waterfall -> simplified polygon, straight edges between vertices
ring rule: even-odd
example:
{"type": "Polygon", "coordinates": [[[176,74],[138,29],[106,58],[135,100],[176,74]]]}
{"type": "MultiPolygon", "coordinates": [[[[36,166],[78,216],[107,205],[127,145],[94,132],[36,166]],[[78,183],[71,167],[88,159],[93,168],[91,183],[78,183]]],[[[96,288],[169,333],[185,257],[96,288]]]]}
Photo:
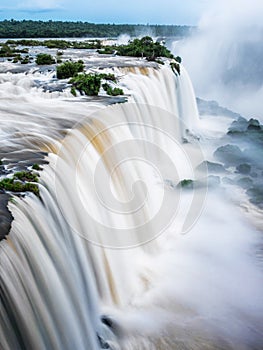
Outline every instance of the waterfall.
{"type": "MultiPolygon", "coordinates": [[[[206,192],[205,186],[196,191],[183,193],[177,183],[184,179],[201,179],[195,167],[203,161],[203,155],[198,143],[182,143],[186,129],[193,130],[199,122],[192,87],[186,72],[182,69],[181,77],[174,75],[171,69],[164,67],[158,70],[150,68],[119,68],[119,74],[126,73],[121,82],[130,94],[129,103],[97,109],[86,117],[83,106],[83,117],[74,128],[70,129],[64,139],[57,138],[45,146],[49,151],[46,164],[40,178],[40,199],[30,195],[23,198],[17,198],[9,204],[14,218],[8,239],[0,243],[1,316],[0,333],[0,343],[3,350],[38,349],[77,350],[106,348],[117,349],[173,349],[184,341],[191,346],[191,342],[212,344],[211,334],[201,330],[208,325],[204,321],[211,311],[196,304],[186,298],[191,288],[198,297],[198,291],[189,282],[187,275],[192,273],[191,256],[185,260],[182,254],[187,256],[185,245],[191,250],[198,240],[180,234],[191,230],[202,209],[206,192]],[[172,282],[173,268],[178,279],[172,282]],[[189,339],[187,332],[191,329],[193,333],[189,339]],[[200,325],[197,320],[200,311],[200,325]]],[[[212,304],[218,297],[218,291],[215,287],[210,296],[212,304]]],[[[250,273],[249,262],[246,269],[250,273]]]]}

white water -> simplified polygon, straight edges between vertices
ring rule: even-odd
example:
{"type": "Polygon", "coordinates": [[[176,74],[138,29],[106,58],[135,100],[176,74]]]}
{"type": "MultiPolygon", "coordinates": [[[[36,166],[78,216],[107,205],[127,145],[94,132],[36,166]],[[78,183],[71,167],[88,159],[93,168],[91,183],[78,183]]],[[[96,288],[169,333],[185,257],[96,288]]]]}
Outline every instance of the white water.
{"type": "MultiPolygon", "coordinates": [[[[192,89],[185,71],[178,79],[166,67],[158,72],[150,69],[126,71],[122,83],[131,93],[130,99],[138,103],[116,106],[104,109],[79,102],[69,103],[63,96],[48,100],[40,93],[24,84],[22,89],[14,90],[13,98],[4,107],[15,115],[16,107],[20,112],[19,124],[11,118],[5,121],[2,108],[1,122],[8,127],[6,132],[14,138],[17,128],[26,136],[34,129],[33,137],[40,144],[49,142],[49,162],[41,176],[41,202],[32,195],[9,205],[15,218],[8,240],[0,243],[2,300],[1,311],[0,341],[4,350],[23,349],[98,349],[97,332],[115,349],[218,349],[243,349],[258,348],[262,333],[262,291],[260,265],[254,254],[260,241],[259,235],[242,216],[242,212],[228,200],[225,192],[209,193],[203,214],[199,217],[205,194],[201,189],[197,200],[198,210],[193,213],[190,203],[195,200],[192,193],[180,194],[178,190],[165,187],[166,179],[176,183],[181,179],[198,177],[194,169],[203,159],[197,143],[181,145],[186,128],[194,131],[198,122],[192,89]],[[59,118],[76,120],[80,117],[80,124],[69,133],[63,142],[59,141],[59,118]],[[117,325],[116,337],[98,318],[103,313],[111,316],[117,325]],[[180,234],[187,221],[190,221],[187,235],[180,234]],[[45,119],[47,125],[40,125],[38,118],[45,119]],[[192,226],[193,216],[200,219],[192,226]]],[[[2,89],[2,98],[6,92],[2,89]]]]}

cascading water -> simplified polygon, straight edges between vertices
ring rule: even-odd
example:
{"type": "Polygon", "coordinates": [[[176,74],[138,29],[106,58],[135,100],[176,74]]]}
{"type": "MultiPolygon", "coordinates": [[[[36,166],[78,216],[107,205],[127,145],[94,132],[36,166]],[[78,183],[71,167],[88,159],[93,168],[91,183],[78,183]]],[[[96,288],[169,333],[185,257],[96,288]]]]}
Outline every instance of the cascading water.
{"type": "MultiPolygon", "coordinates": [[[[203,175],[195,170],[204,158],[197,144],[182,143],[186,129],[195,129],[197,120],[196,105],[187,75],[183,69],[181,77],[175,76],[169,68],[160,69],[126,70],[122,83],[131,92],[130,103],[101,109],[81,120],[75,128],[70,130],[63,141],[57,140],[58,133],[51,134],[56,140],[39,139],[34,133],[35,144],[44,144],[49,151],[48,162],[41,175],[40,188],[41,200],[31,195],[9,204],[14,218],[8,239],[0,243],[1,271],[1,310],[0,343],[4,350],[25,349],[97,349],[101,348],[124,349],[142,349],[211,348],[248,349],[251,330],[247,330],[246,318],[250,320],[255,328],[255,345],[258,341],[260,309],[252,315],[250,297],[259,300],[261,289],[258,284],[258,274],[248,248],[258,240],[255,231],[250,238],[242,232],[249,225],[242,221],[230,235],[231,220],[222,221],[222,217],[208,206],[207,212],[209,231],[202,217],[196,226],[192,227],[202,208],[206,189],[204,185],[194,193],[181,193],[178,182],[184,179],[202,180],[203,175]],[[243,280],[237,273],[241,267],[249,283],[236,301],[230,293],[238,292],[243,280]],[[213,230],[213,243],[209,236],[214,220],[218,225],[213,230]],[[213,276],[222,274],[223,265],[226,282],[213,276]],[[234,326],[240,312],[245,318],[234,326]],[[230,256],[225,252],[231,248],[230,256]],[[190,231],[188,235],[179,235],[190,231]]],[[[86,106],[76,105],[77,113],[85,115],[86,106]]],[[[213,195],[208,201],[217,201],[222,206],[221,197],[213,195]]],[[[221,210],[224,217],[228,212],[228,204],[221,210]]],[[[70,104],[60,99],[61,107],[70,104]]],[[[70,120],[70,112],[63,117],[70,120]]],[[[27,134],[27,125],[22,133],[27,134]]]]}

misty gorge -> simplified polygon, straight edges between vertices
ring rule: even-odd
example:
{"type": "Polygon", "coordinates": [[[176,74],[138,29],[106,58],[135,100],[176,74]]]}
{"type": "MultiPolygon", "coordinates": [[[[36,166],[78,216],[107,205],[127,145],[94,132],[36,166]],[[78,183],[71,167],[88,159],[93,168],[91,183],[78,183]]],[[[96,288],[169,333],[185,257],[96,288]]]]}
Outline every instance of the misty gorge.
{"type": "MultiPolygon", "coordinates": [[[[248,0],[232,1],[188,1],[188,8],[176,1],[178,12],[171,26],[168,11],[154,1],[149,21],[125,17],[134,15],[130,4],[126,4],[127,14],[116,9],[114,22],[109,16],[91,23],[76,14],[83,1],[76,2],[76,10],[67,0],[40,2],[14,0],[15,7],[4,4],[0,14],[0,339],[0,350],[261,350],[263,346],[263,236],[263,112],[262,105],[263,77],[262,64],[263,6],[259,0],[252,5],[248,0]]],[[[97,13],[94,3],[90,12],[97,13]]],[[[140,16],[146,11],[142,4],[140,16]]],[[[163,3],[172,6],[170,0],[163,3]]]]}

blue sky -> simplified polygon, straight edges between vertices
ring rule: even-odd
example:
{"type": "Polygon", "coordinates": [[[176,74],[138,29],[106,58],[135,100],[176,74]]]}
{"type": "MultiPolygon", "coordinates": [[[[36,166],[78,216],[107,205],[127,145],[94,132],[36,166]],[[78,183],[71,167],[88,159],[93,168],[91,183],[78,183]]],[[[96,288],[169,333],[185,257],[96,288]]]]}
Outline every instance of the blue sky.
{"type": "Polygon", "coordinates": [[[202,13],[213,0],[131,0],[129,1],[117,0],[26,0],[1,0],[0,15],[0,19],[13,19],[70,20],[78,20],[99,23],[145,23],[160,24],[164,23],[171,24],[197,24],[202,13]]]}

